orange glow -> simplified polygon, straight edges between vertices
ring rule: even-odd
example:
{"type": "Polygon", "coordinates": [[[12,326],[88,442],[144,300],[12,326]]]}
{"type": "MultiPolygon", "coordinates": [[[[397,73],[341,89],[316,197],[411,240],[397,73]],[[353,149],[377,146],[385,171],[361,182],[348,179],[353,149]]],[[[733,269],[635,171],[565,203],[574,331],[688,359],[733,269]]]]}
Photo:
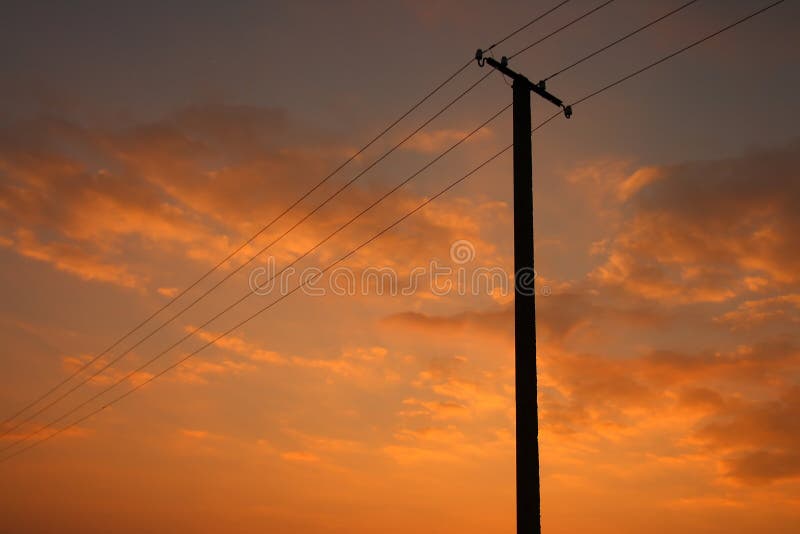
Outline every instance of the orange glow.
{"type": "MultiPolygon", "coordinates": [[[[511,96],[498,75],[453,109],[156,334],[136,342],[265,247],[484,72],[476,67],[365,152],[152,322],[90,365],[94,372],[127,349],[130,353],[56,406],[0,438],[0,449],[37,431],[64,411],[121,380],[113,390],[67,419],[71,421],[143,383],[138,391],[0,466],[0,532],[102,532],[483,534],[515,532],[513,297],[500,288],[512,270],[511,157],[500,158],[342,263],[351,292],[338,295],[323,276],[324,297],[300,290],[168,372],[162,371],[282,296],[280,283],[206,325],[217,312],[253,290],[253,269],[282,269],[461,137],[511,96]],[[459,275],[485,268],[482,292],[458,292],[459,275]],[[432,283],[435,266],[451,269],[442,280],[457,289],[442,292],[432,283]],[[197,333],[143,369],[137,369],[185,335],[197,333]],[[463,240],[474,256],[458,259],[450,247],[463,240]]],[[[742,28],[741,41],[718,43],[604,95],[534,134],[537,318],[543,528],[545,534],[792,533],[800,531],[800,148],[796,135],[796,68],[796,28],[786,28],[798,8],[788,6],[742,28]],[[773,98],[746,116],[736,80],[759,79],[757,92],[773,98]]],[[[5,88],[0,104],[0,317],[0,420],[91,361],[101,350],[170,300],[319,181],[442,76],[441,58],[470,51],[535,8],[508,1],[502,7],[409,1],[334,7],[300,2],[250,11],[194,6],[167,28],[146,16],[159,45],[133,80],[112,67],[111,56],[137,66],[130,44],[144,39],[137,10],[107,22],[119,32],[134,24],[138,38],[95,35],[106,22],[92,19],[91,51],[70,40],[62,52],[25,40],[19,56],[50,81],[52,96],[28,110],[35,84],[9,63],[8,69],[26,88],[5,88]],[[60,67],[45,59],[69,52],[71,60],[60,67]]],[[[509,143],[512,124],[504,116],[295,265],[288,288],[300,284],[302,269],[328,265],[509,143]]],[[[547,82],[561,94],[576,97],[680,44],[686,31],[719,25],[728,10],[710,4],[678,25],[649,33],[623,57],[547,82]]],[[[514,63],[534,80],[623,30],[627,14],[645,21],[670,3],[621,3],[605,18],[514,63]]],[[[589,5],[584,2],[551,23],[556,27],[589,5]]],[[[533,38],[522,34],[499,58],[533,38]]],[[[536,102],[535,119],[553,111],[536,102]]]]}

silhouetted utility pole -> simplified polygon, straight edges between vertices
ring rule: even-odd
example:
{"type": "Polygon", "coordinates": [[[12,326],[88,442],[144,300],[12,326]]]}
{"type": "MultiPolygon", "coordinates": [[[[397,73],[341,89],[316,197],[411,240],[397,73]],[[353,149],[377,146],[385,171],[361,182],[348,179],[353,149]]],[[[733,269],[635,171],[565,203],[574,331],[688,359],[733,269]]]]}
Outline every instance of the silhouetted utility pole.
{"type": "Polygon", "coordinates": [[[535,314],[533,207],[531,129],[531,113],[530,92],[534,92],[557,106],[562,107],[567,118],[571,117],[571,108],[545,90],[544,81],[534,84],[524,76],[509,69],[505,56],[499,62],[490,57],[483,58],[483,52],[479,49],[475,55],[480,66],[488,64],[513,80],[513,169],[515,308],[515,383],[516,431],[517,534],[541,534],[540,485],[538,431],[537,373],[536,350],[535,314]]]}

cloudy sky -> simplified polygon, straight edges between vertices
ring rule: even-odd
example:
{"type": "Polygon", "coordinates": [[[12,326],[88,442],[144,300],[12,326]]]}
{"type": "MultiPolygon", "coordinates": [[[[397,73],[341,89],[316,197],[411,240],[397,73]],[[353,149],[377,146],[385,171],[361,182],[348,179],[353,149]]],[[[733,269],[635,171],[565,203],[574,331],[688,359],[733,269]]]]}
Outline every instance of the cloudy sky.
{"type": "MultiPolygon", "coordinates": [[[[474,64],[210,276],[95,363],[83,386],[45,410],[35,408],[3,426],[3,456],[49,435],[48,422],[62,433],[0,465],[0,532],[465,533],[514,532],[513,312],[503,277],[512,267],[511,159],[506,153],[347,259],[336,277],[283,298],[280,285],[248,297],[253,279],[295,263],[288,290],[315,266],[323,268],[427,200],[511,142],[511,122],[507,111],[308,255],[307,251],[511,102],[511,88],[495,73],[374,167],[372,163],[486,73],[474,64]],[[274,306],[179,365],[171,367],[272,302],[274,306]],[[151,383],[87,420],[82,417],[151,378],[151,383]],[[142,339],[227,276],[220,286],[154,334],[142,339]],[[364,170],[363,176],[304,221],[314,208],[364,170]],[[451,270],[433,284],[432,266],[451,270]],[[494,275],[461,292],[480,272],[494,275]],[[242,298],[242,303],[210,322],[219,311],[242,298]],[[381,273],[395,272],[398,290],[381,273]]],[[[574,118],[554,120],[533,135],[543,520],[546,533],[796,532],[800,526],[800,179],[798,3],[788,2],[575,108],[574,118]]],[[[288,2],[5,2],[0,29],[0,268],[0,416],[7,417],[77,370],[187,287],[279,214],[473,55],[558,2],[292,1],[288,2]]],[[[569,103],[769,3],[765,0],[701,0],[673,17],[548,82],[549,89],[569,103]]],[[[512,67],[536,81],[681,4],[681,0],[618,0],[512,60],[512,67]]],[[[601,3],[574,0],[493,50],[508,56],[601,3]]],[[[534,125],[554,113],[550,103],[533,99],[534,125]]]]}

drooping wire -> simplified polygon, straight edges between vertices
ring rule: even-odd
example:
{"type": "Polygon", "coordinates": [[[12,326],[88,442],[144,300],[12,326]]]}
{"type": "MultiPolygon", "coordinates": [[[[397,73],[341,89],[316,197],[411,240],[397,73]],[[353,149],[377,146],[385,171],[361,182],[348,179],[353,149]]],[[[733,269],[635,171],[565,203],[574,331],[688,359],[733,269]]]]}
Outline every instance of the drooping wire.
{"type": "Polygon", "coordinates": [[[522,26],[513,31],[498,41],[494,43],[485,49],[484,52],[489,52],[501,44],[529,27],[546,16],[568,3],[571,0],[564,0],[542,13],[522,26]]]}
{"type": "Polygon", "coordinates": [[[227,330],[221,333],[201,346],[162,370],[139,383],[129,390],[67,425],[1,459],[0,463],[7,461],[51,439],[69,429],[78,425],[127,397],[163,375],[181,365],[191,358],[275,306],[282,301],[302,288],[315,282],[320,276],[359,251],[374,241],[459,184],[512,148],[513,145],[509,145],[470,171],[418,205],[414,208],[335,261],[319,271],[317,278],[309,278],[227,330]]]}
{"type": "MultiPolygon", "coordinates": [[[[321,180],[308,190],[254,234],[192,283],[169,300],[163,305],[108,347],[88,361],[66,378],[26,405],[14,414],[3,421],[0,426],[6,425],[59,389],[71,380],[94,364],[101,358],[157,316],[219,269],[270,228],[277,222],[332,178],[347,165],[358,157],[399,123],[465,70],[472,63],[471,59],[432,90],[394,121],[321,180]]],[[[5,430],[0,436],[2,437],[15,430],[18,426],[5,430]]]]}
{"type": "Polygon", "coordinates": [[[509,60],[525,52],[531,48],[541,43],[589,16],[612,3],[615,0],[607,0],[579,16],[536,41],[526,46],[514,53],[508,56],[509,60]]]}
{"type": "MultiPolygon", "coordinates": [[[[243,263],[238,266],[180,310],[125,350],[52,400],[5,430],[1,437],[9,434],[43,413],[113,366],[154,335],[170,324],[243,269],[332,201],[379,163],[402,146],[423,129],[473,90],[491,75],[492,71],[489,71],[449,102],[435,114],[370,164],[341,186],[299,220],[243,263]]],[[[4,451],[10,447],[0,448],[0,453],[4,451]]]]}
{"type": "MultiPolygon", "coordinates": [[[[755,17],[784,2],[786,0],[777,0],[723,27],[718,30],[699,39],[636,70],[574,101],[570,106],[574,107],[587,101],[655,67],[733,28],[755,17]]],[[[562,115],[562,111],[558,111],[549,117],[542,123],[537,126],[534,131],[562,115]]]]}
{"type": "MultiPolygon", "coordinates": [[[[472,62],[471,58],[429,92],[326,176],[302,195],[214,266],[123,335],[102,351],[83,364],[71,374],[37,397],[0,423],[0,428],[4,427],[57,391],[100,360],[104,356],[147,324],[228,262],[312,194],[391,130],[470,66],[472,62]]],[[[565,0],[536,16],[525,24],[489,47],[491,49],[529,27],[570,1],[565,0]]],[[[0,432],[0,439],[21,426],[19,424],[0,432]]],[[[23,424],[33,419],[29,417],[23,424]]],[[[223,282],[230,277],[225,277],[223,282]]],[[[219,287],[219,283],[213,287],[219,287]]]]}
{"type": "Polygon", "coordinates": [[[756,11],[749,14],[700,39],[645,66],[603,87],[575,101],[572,105],[575,106],[616,86],[672,58],[697,46],[749,20],[784,2],[786,0],[778,0],[756,11]]]}
{"type": "MultiPolygon", "coordinates": [[[[67,430],[78,425],[127,397],[168,372],[178,367],[194,356],[209,347],[270,309],[303,287],[315,282],[315,279],[308,279],[294,288],[230,328],[215,337],[177,361],[110,401],[41,439],[30,444],[1,459],[0,464],[53,438],[67,430]]],[[[508,145],[490,157],[462,176],[452,182],[385,227],[380,231],[320,271],[317,276],[320,276],[373,242],[437,199],[442,196],[498,158],[513,147],[513,143],[508,145]]],[[[536,126],[531,131],[531,135],[562,113],[559,112],[536,126]]],[[[477,131],[510,107],[506,106],[472,133],[477,131]]]]}
{"type": "Polygon", "coordinates": [[[697,2],[699,0],[690,0],[659,17],[643,25],[597,50],[587,55],[564,67],[552,74],[544,78],[545,82],[579,65],[597,55],[619,44],[645,30],[679,12],[697,2]]]}
{"type": "MultiPolygon", "coordinates": [[[[472,59],[463,65],[396,119],[326,176],[309,189],[255,233],[197,279],[181,291],[102,351],[93,357],[64,379],[8,417],[0,423],[0,427],[6,425],[49,396],[94,364],[117,346],[136,332],[219,269],[259,237],[292,210],[336,175],[346,166],[357,158],[375,143],[451,81],[463,72],[471,64],[472,59]]],[[[0,432],[0,438],[16,429],[18,425],[0,432]]]]}
{"type": "Polygon", "coordinates": [[[110,385],[45,425],[12,442],[1,449],[0,454],[52,427],[90,403],[104,395],[116,387],[140,373],[179,345],[199,332],[220,317],[255,294],[257,290],[269,283],[299,262],[360,218],[369,211],[469,139],[512,106],[508,103],[480,125],[423,166],[369,205],[338,228],[294,260],[288,265],[276,273],[254,290],[249,290],[238,299],[203,323],[186,334],[180,339],[110,385]]]}

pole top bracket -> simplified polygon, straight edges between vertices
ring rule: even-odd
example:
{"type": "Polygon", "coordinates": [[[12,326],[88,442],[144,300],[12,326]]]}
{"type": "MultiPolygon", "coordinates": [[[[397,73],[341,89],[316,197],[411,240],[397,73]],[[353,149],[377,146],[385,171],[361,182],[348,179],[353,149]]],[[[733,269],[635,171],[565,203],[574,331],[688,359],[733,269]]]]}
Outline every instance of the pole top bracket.
{"type": "Polygon", "coordinates": [[[508,58],[504,55],[499,62],[492,57],[485,57],[483,49],[476,49],[475,58],[479,66],[482,67],[487,63],[492,67],[511,78],[516,83],[521,83],[527,86],[533,92],[557,106],[563,109],[566,119],[570,119],[573,113],[571,105],[564,105],[563,101],[547,91],[545,79],[533,84],[530,80],[523,75],[514,71],[508,67],[508,58]]]}

